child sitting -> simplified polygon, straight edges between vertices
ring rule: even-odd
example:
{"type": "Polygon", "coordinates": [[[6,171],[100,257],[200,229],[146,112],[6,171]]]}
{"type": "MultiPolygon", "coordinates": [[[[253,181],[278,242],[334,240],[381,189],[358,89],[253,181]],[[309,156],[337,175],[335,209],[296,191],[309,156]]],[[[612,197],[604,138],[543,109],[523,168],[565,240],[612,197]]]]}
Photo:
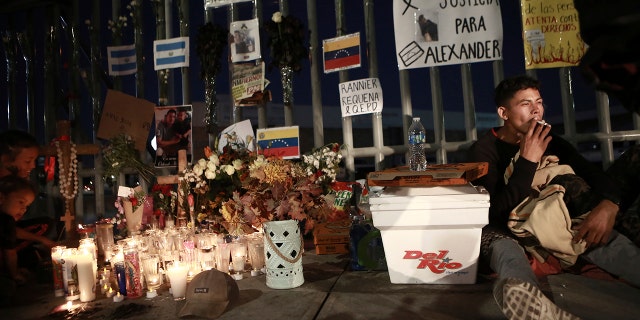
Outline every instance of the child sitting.
{"type": "Polygon", "coordinates": [[[15,292],[16,285],[20,285],[25,283],[28,276],[28,271],[19,268],[16,248],[17,244],[16,229],[16,221],[20,220],[27,210],[29,205],[34,201],[36,194],[35,187],[27,180],[15,175],[9,175],[4,177],[0,178],[0,304],[4,304],[15,292]]]}

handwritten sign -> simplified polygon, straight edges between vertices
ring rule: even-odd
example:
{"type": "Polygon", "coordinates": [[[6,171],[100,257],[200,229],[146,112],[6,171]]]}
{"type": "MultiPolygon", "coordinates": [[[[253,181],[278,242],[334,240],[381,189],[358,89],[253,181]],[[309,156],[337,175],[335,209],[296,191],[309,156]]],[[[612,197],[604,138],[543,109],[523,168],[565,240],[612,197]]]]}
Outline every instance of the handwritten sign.
{"type": "Polygon", "coordinates": [[[137,98],[114,90],[108,90],[103,108],[97,135],[98,138],[104,139],[108,140],[120,134],[126,134],[134,138],[136,150],[145,151],[148,137],[150,131],[154,113],[155,104],[146,100],[137,98]]]}
{"type": "Polygon", "coordinates": [[[586,50],[586,46],[581,39],[578,16],[572,0],[521,0],[522,20],[524,35],[524,45],[525,65],[526,69],[561,67],[578,65],[586,50]]]}
{"type": "Polygon", "coordinates": [[[382,89],[378,78],[366,78],[368,79],[363,79],[345,82],[339,84],[341,109],[342,113],[342,117],[381,112],[383,108],[383,100],[382,89]]]}
{"type": "Polygon", "coordinates": [[[499,0],[473,1],[443,0],[394,0],[393,6],[394,28],[397,59],[399,69],[407,69],[496,60],[502,59],[502,46],[503,38],[499,0]]]}

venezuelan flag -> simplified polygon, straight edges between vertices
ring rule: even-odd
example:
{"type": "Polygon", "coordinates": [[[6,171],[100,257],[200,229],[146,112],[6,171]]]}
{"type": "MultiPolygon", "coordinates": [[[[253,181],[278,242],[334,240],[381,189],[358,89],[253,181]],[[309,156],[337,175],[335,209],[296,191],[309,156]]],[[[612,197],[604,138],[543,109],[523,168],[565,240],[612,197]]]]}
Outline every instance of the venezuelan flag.
{"type": "Polygon", "coordinates": [[[259,153],[268,156],[277,156],[285,159],[292,158],[300,158],[299,139],[299,126],[291,126],[289,127],[285,127],[262,129],[257,130],[257,142],[259,153]]]}
{"type": "Polygon", "coordinates": [[[357,67],[361,66],[360,49],[360,37],[359,32],[331,39],[323,40],[324,65],[325,73],[357,67]]]}

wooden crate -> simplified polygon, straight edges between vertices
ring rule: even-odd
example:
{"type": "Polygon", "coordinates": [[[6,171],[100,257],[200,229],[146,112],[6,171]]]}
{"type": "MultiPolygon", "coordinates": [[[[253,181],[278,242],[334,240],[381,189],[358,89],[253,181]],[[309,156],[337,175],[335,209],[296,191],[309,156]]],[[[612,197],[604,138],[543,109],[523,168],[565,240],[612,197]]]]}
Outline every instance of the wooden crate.
{"type": "Polygon", "coordinates": [[[344,219],[339,221],[320,223],[316,224],[313,231],[314,239],[314,244],[319,245],[326,245],[340,243],[349,243],[350,236],[349,235],[351,223],[350,219],[344,219]]]}

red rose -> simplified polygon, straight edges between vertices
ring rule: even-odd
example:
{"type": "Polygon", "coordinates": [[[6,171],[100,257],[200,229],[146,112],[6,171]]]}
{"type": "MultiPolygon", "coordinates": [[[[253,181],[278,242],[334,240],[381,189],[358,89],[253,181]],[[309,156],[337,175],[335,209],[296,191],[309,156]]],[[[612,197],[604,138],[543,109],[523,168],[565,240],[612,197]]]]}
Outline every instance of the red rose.
{"type": "Polygon", "coordinates": [[[133,207],[137,206],[138,202],[138,199],[134,197],[130,198],[130,201],[133,207]]]}

